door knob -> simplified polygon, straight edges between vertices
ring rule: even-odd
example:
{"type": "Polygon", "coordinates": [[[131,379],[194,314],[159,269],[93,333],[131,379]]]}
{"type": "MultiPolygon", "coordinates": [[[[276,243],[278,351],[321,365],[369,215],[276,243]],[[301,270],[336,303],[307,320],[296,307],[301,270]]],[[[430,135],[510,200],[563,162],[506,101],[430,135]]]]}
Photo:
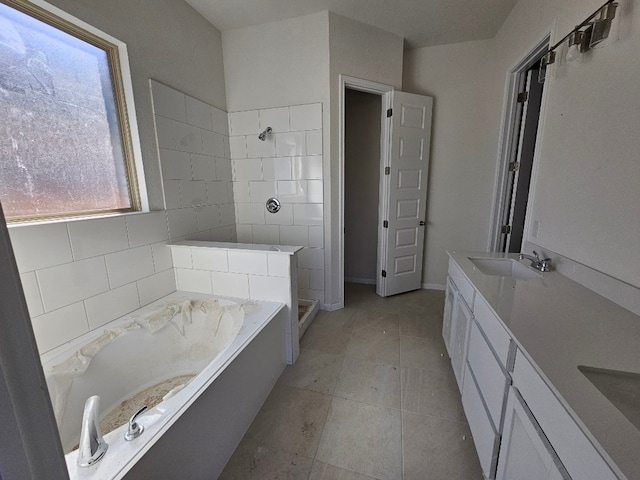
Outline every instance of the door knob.
{"type": "Polygon", "coordinates": [[[425,226],[426,224],[426,222],[421,220],[419,223],[420,226],[425,226]]]}

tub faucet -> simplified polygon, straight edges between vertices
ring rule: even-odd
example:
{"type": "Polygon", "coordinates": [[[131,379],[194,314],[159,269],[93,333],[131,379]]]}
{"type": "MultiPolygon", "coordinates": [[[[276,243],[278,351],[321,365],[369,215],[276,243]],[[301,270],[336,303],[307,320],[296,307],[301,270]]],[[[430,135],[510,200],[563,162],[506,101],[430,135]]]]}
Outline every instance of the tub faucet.
{"type": "Polygon", "coordinates": [[[87,467],[92,465],[101,460],[108,448],[108,444],[105,442],[99,426],[99,412],[100,396],[94,395],[86,400],[82,421],[77,462],[80,467],[87,467]]]}
{"type": "Polygon", "coordinates": [[[523,253],[519,253],[519,260],[528,259],[531,263],[531,267],[536,269],[542,272],[547,272],[551,271],[551,258],[540,259],[539,254],[535,251],[533,251],[534,256],[527,255],[523,253]]]}

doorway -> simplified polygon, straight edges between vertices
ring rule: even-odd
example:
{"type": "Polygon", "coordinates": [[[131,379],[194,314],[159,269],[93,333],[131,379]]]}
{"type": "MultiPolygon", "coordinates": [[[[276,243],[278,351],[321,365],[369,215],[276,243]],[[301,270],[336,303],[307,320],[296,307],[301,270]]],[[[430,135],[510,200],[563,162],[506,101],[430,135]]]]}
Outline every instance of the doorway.
{"type": "Polygon", "coordinates": [[[503,130],[503,143],[501,151],[502,160],[495,207],[492,241],[492,251],[515,253],[521,252],[524,240],[530,189],[534,164],[538,127],[541,114],[543,90],[546,71],[541,65],[541,59],[548,50],[549,36],[536,46],[512,71],[509,83],[509,97],[503,130]]]}
{"type": "Polygon", "coordinates": [[[347,88],[345,92],[345,127],[344,160],[345,183],[344,206],[344,282],[375,285],[377,280],[377,275],[379,208],[379,196],[381,153],[381,130],[382,96],[347,88]]]}
{"type": "MultiPolygon", "coordinates": [[[[380,110],[376,110],[379,121],[378,182],[378,193],[377,204],[368,196],[365,208],[368,221],[377,217],[377,235],[367,241],[376,243],[375,282],[377,295],[385,297],[421,288],[426,218],[426,205],[433,98],[397,91],[386,85],[340,75],[339,142],[338,173],[339,212],[338,275],[339,302],[333,309],[344,308],[345,258],[345,238],[348,214],[345,208],[345,155],[347,142],[345,123],[346,98],[350,91],[364,92],[379,99],[380,110]]],[[[370,271],[363,278],[374,284],[370,271]]],[[[358,186],[354,186],[355,192],[348,192],[358,194],[358,186]]],[[[375,142],[375,137],[367,142],[375,142]]],[[[367,244],[372,248],[373,243],[367,244]]]]}

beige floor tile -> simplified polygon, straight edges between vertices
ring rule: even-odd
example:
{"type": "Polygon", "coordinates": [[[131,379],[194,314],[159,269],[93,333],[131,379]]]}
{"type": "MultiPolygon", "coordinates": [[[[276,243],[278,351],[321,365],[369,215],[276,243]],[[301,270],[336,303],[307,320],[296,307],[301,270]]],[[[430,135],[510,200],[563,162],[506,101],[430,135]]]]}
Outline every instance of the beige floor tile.
{"type": "Polygon", "coordinates": [[[348,328],[321,322],[316,323],[315,318],[300,341],[300,349],[310,349],[333,354],[345,354],[351,335],[352,328],[348,328]]]}
{"type": "Polygon", "coordinates": [[[330,325],[350,330],[353,328],[354,320],[354,314],[358,311],[353,308],[346,307],[342,309],[329,312],[330,311],[320,311],[314,319],[313,322],[319,325],[330,325]]]}
{"type": "Polygon", "coordinates": [[[400,409],[400,372],[398,367],[371,362],[350,357],[346,357],[335,390],[335,396],[375,405],[400,409]]]}
{"type": "Polygon", "coordinates": [[[317,461],[314,461],[309,480],[379,480],[374,477],[346,470],[317,461]]]}
{"type": "Polygon", "coordinates": [[[313,459],[283,450],[266,447],[248,439],[243,439],[231,458],[218,480],[307,480],[312,469],[313,459]]]}
{"type": "Polygon", "coordinates": [[[262,445],[272,448],[286,450],[303,456],[314,457],[331,402],[331,397],[315,392],[295,388],[277,383],[273,390],[251,425],[245,436],[262,445]]]}
{"type": "Polygon", "coordinates": [[[287,366],[278,381],[281,384],[331,395],[334,391],[343,363],[345,357],[342,355],[327,353],[309,349],[302,349],[299,357],[295,364],[287,366]]]}
{"type": "Polygon", "coordinates": [[[471,435],[467,425],[427,416],[407,412],[403,412],[403,444],[404,480],[482,480],[483,477],[471,435]]]}
{"type": "Polygon", "coordinates": [[[402,479],[401,438],[401,412],[393,409],[364,404],[334,397],[316,456],[317,460],[352,471],[383,479],[402,479]]]}
{"type": "Polygon", "coordinates": [[[400,336],[400,350],[401,366],[406,367],[413,367],[442,372],[452,372],[452,366],[443,341],[435,339],[404,336],[400,336]]]}
{"type": "Polygon", "coordinates": [[[400,316],[400,334],[406,336],[423,337],[437,339],[442,338],[442,312],[438,314],[433,314],[409,312],[400,316]]]}
{"type": "Polygon", "coordinates": [[[399,324],[400,316],[395,313],[372,311],[374,310],[358,310],[353,314],[354,324],[354,330],[360,330],[364,328],[371,329],[381,332],[393,334],[399,334],[399,324]]]}
{"type": "Polygon", "coordinates": [[[453,373],[438,372],[409,367],[403,367],[401,371],[402,393],[402,410],[434,416],[444,419],[465,423],[467,419],[464,415],[459,391],[453,373]]]}
{"type": "Polygon", "coordinates": [[[426,290],[421,289],[392,297],[389,298],[398,304],[398,308],[407,311],[412,311],[431,314],[442,314],[444,309],[444,301],[445,295],[444,291],[426,290]]]}
{"type": "Polygon", "coordinates": [[[400,357],[399,352],[399,336],[396,331],[386,330],[373,327],[354,329],[346,351],[347,356],[389,365],[399,366],[400,357]]]}

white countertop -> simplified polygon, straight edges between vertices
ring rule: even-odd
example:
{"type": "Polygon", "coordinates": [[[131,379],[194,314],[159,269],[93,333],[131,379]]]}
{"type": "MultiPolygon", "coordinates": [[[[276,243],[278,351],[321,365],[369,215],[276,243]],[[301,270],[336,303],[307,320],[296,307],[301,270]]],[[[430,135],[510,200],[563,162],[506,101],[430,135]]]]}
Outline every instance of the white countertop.
{"type": "Polygon", "coordinates": [[[517,344],[555,391],[576,421],[585,427],[591,435],[629,480],[640,479],[640,431],[577,369],[579,365],[620,371],[640,373],[640,317],[573,281],[555,272],[543,273],[541,278],[522,280],[482,274],[468,258],[518,258],[512,254],[448,252],[498,316],[517,344]]]}

